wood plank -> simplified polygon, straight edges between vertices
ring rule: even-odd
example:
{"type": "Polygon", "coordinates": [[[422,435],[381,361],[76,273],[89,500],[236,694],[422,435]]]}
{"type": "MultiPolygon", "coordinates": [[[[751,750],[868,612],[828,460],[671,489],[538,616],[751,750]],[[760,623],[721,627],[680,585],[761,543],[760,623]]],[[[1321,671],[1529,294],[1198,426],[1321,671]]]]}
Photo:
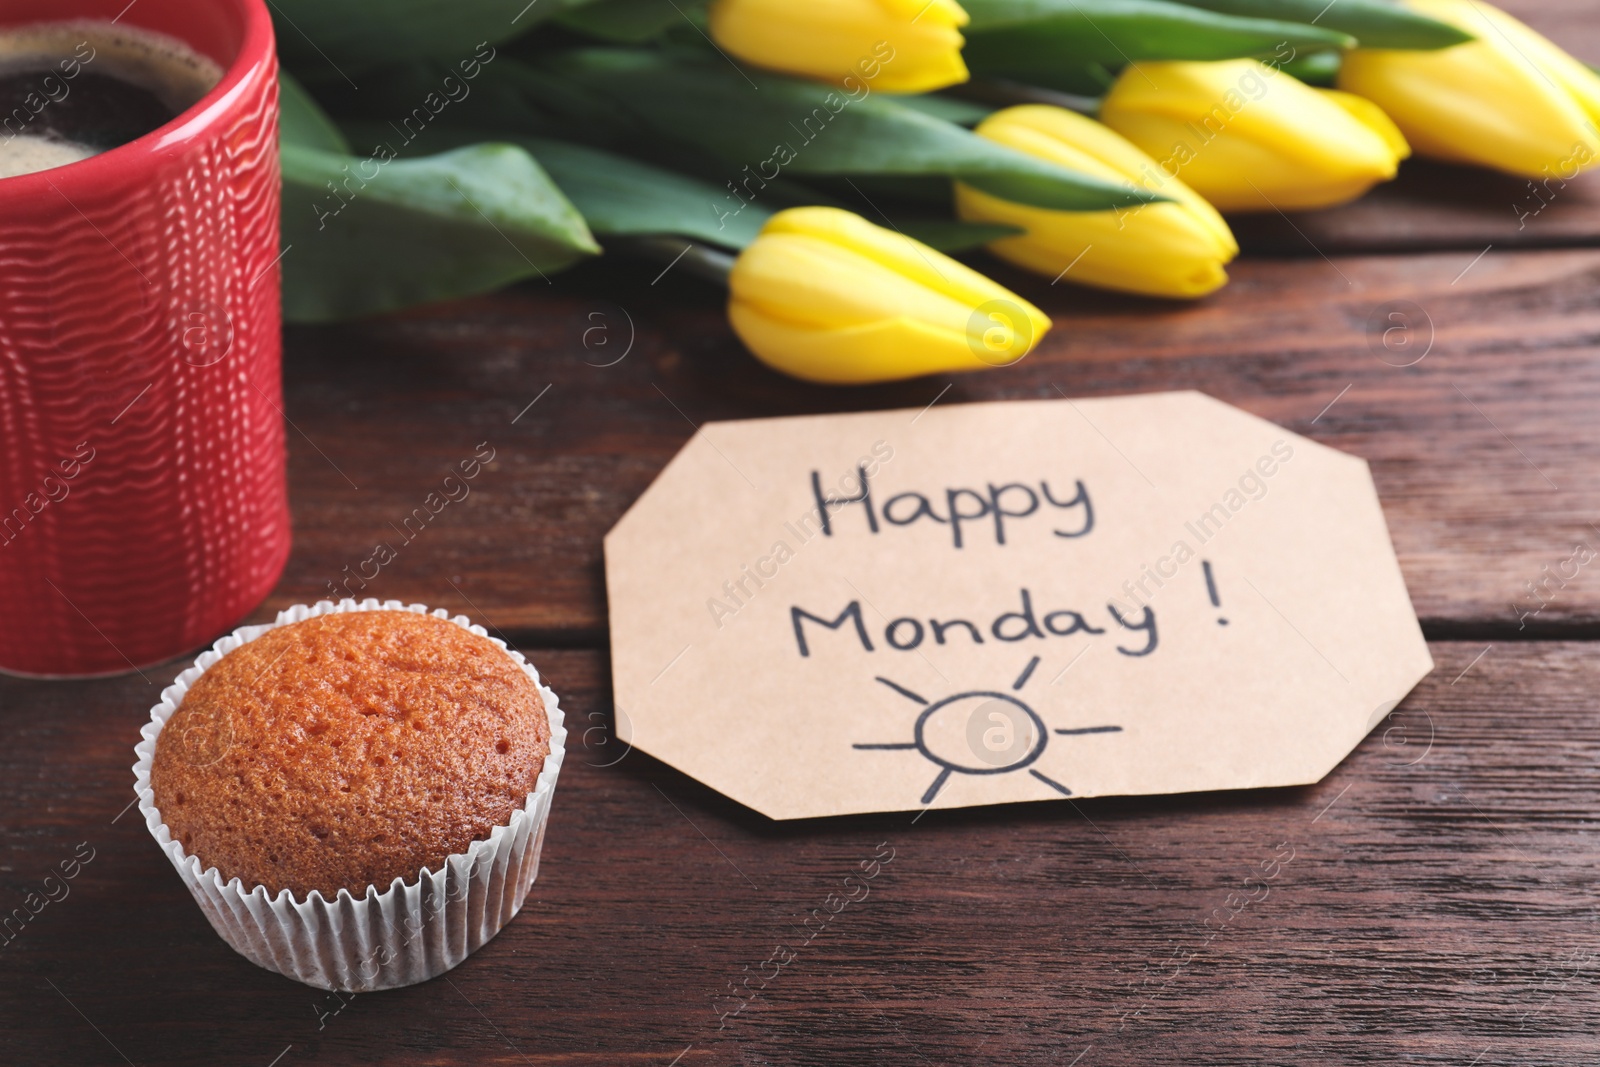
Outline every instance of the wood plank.
{"type": "Polygon", "coordinates": [[[497,295],[354,326],[290,331],[286,379],[296,551],[268,609],[325,596],[386,541],[398,556],[358,593],[446,606],[545,644],[599,644],[605,636],[600,539],[695,429],[706,420],[989,400],[1198,389],[1371,461],[1412,597],[1432,632],[1571,633],[1600,622],[1600,585],[1590,568],[1549,580],[1580,543],[1600,547],[1599,500],[1600,310],[1594,299],[1600,251],[1559,251],[1240,262],[1232,286],[1195,307],[1070,289],[994,266],[997,275],[1055,315],[1057,326],[1033,356],[1015,368],[846,391],[810,386],[770,373],[746,354],[725,325],[714,289],[671,275],[652,287],[657,268],[593,267],[497,295]],[[407,526],[405,520],[482,441],[495,450],[495,462],[470,483],[470,496],[407,526]],[[1383,342],[1390,310],[1411,315],[1413,331],[1383,342]],[[1542,601],[1527,594],[1527,582],[1543,583],[1542,601]]]}
{"type": "Polygon", "coordinates": [[[1596,18],[1595,7],[1587,0],[1502,0],[1497,6],[1519,18],[1585,62],[1600,65],[1600,19],[1596,18]]]}
{"type": "Polygon", "coordinates": [[[71,684],[0,680],[9,743],[0,752],[0,907],[13,908],[84,841],[95,859],[0,952],[0,1062],[137,1064],[668,1064],[903,1064],[942,1062],[1126,1064],[1593,1063],[1600,949],[1592,904],[1600,663],[1587,643],[1434,644],[1438,671],[1324,783],[1301,789],[1034,805],[773,824],[642,755],[602,745],[609,716],[603,656],[587,651],[529,652],[558,689],[575,728],[538,882],[522,915],[446,980],[340,1002],[250,965],[217,940],[134,814],[115,817],[130,798],[132,744],[154,693],[173,673],[71,684]],[[860,899],[806,934],[798,926],[883,844],[894,853],[860,899]],[[778,944],[796,955],[740,1013],[720,1021],[714,996],[758,970],[778,944]]]}
{"type": "Polygon", "coordinates": [[[1318,211],[1232,215],[1228,220],[1246,255],[1312,256],[1380,252],[1411,252],[1452,249],[1477,251],[1491,244],[1497,249],[1592,246],[1600,242],[1600,177],[1592,170],[1563,181],[1559,174],[1538,182],[1483,169],[1417,159],[1404,162],[1397,178],[1349,204],[1318,211]]]}

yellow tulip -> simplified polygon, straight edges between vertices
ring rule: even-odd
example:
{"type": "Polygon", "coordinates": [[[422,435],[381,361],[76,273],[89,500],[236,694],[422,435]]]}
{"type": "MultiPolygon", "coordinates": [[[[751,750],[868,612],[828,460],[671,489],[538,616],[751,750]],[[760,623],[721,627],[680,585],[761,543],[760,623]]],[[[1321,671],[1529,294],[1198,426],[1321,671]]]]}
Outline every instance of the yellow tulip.
{"type": "Polygon", "coordinates": [[[963,219],[1016,225],[1027,232],[988,245],[1000,257],[1039,273],[1077,283],[1156,296],[1196,298],[1216,290],[1228,281],[1224,267],[1239,251],[1233,235],[1217,211],[1178,179],[1168,176],[1149,156],[1101,123],[1062,108],[1026,104],[989,115],[975,130],[980,136],[1072,170],[1113,181],[1123,181],[1169,197],[1171,202],[1140,205],[1130,209],[1078,212],[1047,210],[1016,204],[958,183],[956,194],[957,211],[963,219]]]}
{"type": "Polygon", "coordinates": [[[1352,200],[1380,181],[1391,179],[1410,150],[1400,132],[1378,107],[1350,94],[1314,88],[1252,59],[1215,62],[1151,62],[1129,65],[1103,100],[1100,119],[1161,163],[1164,168],[1222,211],[1290,210],[1320,208],[1352,200]]]}
{"type": "Polygon", "coordinates": [[[1446,160],[1484,165],[1531,178],[1555,176],[1566,179],[1600,159],[1600,77],[1525,24],[1479,0],[1408,0],[1408,8],[1470,32],[1478,39],[1437,51],[1354,50],[1345,56],[1338,82],[1341,88],[1378,103],[1395,121],[1420,154],[1446,160]]]}
{"type": "Polygon", "coordinates": [[[872,224],[850,212],[828,207],[801,207],[776,213],[735,263],[730,278],[729,318],[737,335],[758,358],[779,371],[806,380],[837,384],[874,382],[1007,365],[1023,358],[1050,326],[1050,320],[1034,306],[989,279],[922,243],[872,224]]]}
{"type": "Polygon", "coordinates": [[[708,12],[711,36],[719,46],[740,59],[762,67],[837,83],[853,77],[877,90],[898,93],[921,93],[966,81],[969,75],[960,53],[965,41],[958,29],[969,21],[966,13],[955,0],[714,0],[708,12]]]}

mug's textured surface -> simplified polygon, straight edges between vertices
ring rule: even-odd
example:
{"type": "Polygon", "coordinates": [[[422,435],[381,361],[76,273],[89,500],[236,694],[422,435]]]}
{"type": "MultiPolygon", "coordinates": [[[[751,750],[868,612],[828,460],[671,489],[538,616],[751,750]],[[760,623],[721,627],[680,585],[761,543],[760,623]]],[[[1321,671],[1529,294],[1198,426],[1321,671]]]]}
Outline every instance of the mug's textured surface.
{"type": "MultiPolygon", "coordinates": [[[[164,660],[210,640],[258,604],[277,579],[289,550],[281,396],[278,243],[277,80],[270,18],[261,0],[145,0],[126,9],[123,21],[178,38],[224,67],[225,77],[204,99],[162,129],[84,162],[0,181],[0,587],[0,669],[44,675],[116,672],[164,660]]],[[[113,19],[126,1],[0,0],[0,25],[69,18],[113,19]]]]}

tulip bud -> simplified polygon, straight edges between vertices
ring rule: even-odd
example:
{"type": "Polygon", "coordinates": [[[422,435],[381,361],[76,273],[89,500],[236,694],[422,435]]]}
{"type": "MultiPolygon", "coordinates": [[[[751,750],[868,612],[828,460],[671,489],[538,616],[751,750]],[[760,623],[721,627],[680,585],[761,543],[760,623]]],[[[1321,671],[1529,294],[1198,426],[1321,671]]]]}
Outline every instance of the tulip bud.
{"type": "Polygon", "coordinates": [[[1021,205],[957,184],[957,211],[963,219],[1016,225],[1027,232],[989,244],[995,254],[1028,269],[1070,282],[1158,296],[1196,298],[1213,291],[1228,281],[1224,267],[1239,251],[1228,226],[1214,208],[1127,140],[1094,120],[1058,107],[1026,104],[992,114],[975,129],[980,136],[1081,173],[1138,186],[1168,197],[1172,202],[1139,205],[1126,209],[1080,212],[1051,211],[1021,205]]]}
{"type": "Polygon", "coordinates": [[[1400,160],[1410,153],[1403,136],[1379,108],[1349,94],[1315,89],[1253,59],[1214,62],[1148,62],[1129,65],[1103,100],[1100,119],[1147,153],[1221,211],[1295,210],[1325,207],[1355,199],[1376,183],[1394,178],[1400,160]]]}
{"type": "Polygon", "coordinates": [[[714,0],[708,12],[711,36],[718,45],[736,57],[762,67],[831,82],[854,78],[869,83],[875,90],[897,93],[922,93],[966,81],[969,73],[960,55],[964,40],[958,28],[967,24],[968,16],[955,0],[714,0]]]}
{"type": "Polygon", "coordinates": [[[920,242],[872,224],[846,210],[804,206],[776,213],[735,263],[730,276],[729,318],[737,335],[758,358],[779,371],[806,380],[834,384],[874,382],[1007,365],[1023,358],[1050,326],[1050,320],[1034,306],[980,274],[920,242]]]}
{"type": "Polygon", "coordinates": [[[1480,164],[1531,178],[1556,176],[1566,179],[1600,159],[1600,77],[1522,22],[1478,0],[1409,0],[1406,7],[1474,34],[1477,40],[1436,51],[1423,52],[1358,49],[1346,54],[1338,80],[1339,87],[1380,104],[1420,154],[1449,161],[1480,164]]]}

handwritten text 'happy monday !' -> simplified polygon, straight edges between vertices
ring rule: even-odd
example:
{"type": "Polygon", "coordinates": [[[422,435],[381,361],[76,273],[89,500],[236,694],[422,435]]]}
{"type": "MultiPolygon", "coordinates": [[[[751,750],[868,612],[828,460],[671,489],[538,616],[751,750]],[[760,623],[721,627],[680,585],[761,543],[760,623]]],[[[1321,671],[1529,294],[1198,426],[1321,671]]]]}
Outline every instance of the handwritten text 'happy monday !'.
{"type": "MultiPolygon", "coordinates": [[[[854,492],[847,495],[825,494],[817,471],[811,473],[811,488],[822,537],[841,535],[848,521],[860,523],[861,532],[876,536],[884,529],[926,522],[947,525],[953,548],[959,551],[982,540],[1006,546],[1008,526],[1037,516],[1049,516],[1051,536],[1071,540],[1089,535],[1095,527],[1095,510],[1087,486],[1079,479],[1069,492],[1053,491],[1048,482],[988,484],[982,489],[950,487],[931,497],[920,492],[902,492],[883,500],[881,510],[876,507],[866,466],[857,467],[854,492]],[[837,514],[847,509],[859,509],[859,520],[837,514]]],[[[883,630],[882,643],[893,650],[912,651],[928,640],[939,646],[957,639],[977,644],[991,640],[1015,642],[1081,633],[1104,635],[1113,622],[1120,631],[1143,635],[1117,647],[1124,655],[1145,656],[1157,648],[1158,636],[1154,612],[1147,604],[1138,618],[1108,603],[1106,625],[1096,626],[1080,612],[1067,609],[1038,612],[1030,589],[1020,588],[1020,610],[1004,611],[988,621],[956,618],[895,617],[883,630]]],[[[841,632],[849,623],[863,651],[875,652],[880,646],[868,631],[860,600],[852,600],[831,620],[793,604],[789,611],[798,653],[805,658],[812,654],[806,623],[841,632]]]]}
{"type": "MultiPolygon", "coordinates": [[[[901,492],[884,499],[874,497],[871,480],[882,464],[893,458],[893,450],[881,442],[840,482],[841,493],[826,491],[818,471],[810,472],[811,508],[784,527],[802,548],[816,538],[881,535],[893,528],[925,523],[945,526],[954,551],[981,543],[1004,547],[1023,523],[1045,524],[1050,538],[1070,541],[1090,535],[1097,523],[1092,495],[1083,481],[1075,479],[1070,490],[1053,489],[1046,480],[943,489],[941,493],[901,492]]],[[[841,640],[870,654],[881,648],[910,652],[926,645],[1009,643],[1056,637],[1113,635],[1117,652],[1130,657],[1146,657],[1159,646],[1159,633],[1150,595],[1198,553],[1182,538],[1169,555],[1143,567],[1138,579],[1123,583],[1132,604],[1108,600],[1104,615],[1051,604],[1038,604],[1026,585],[998,614],[978,613],[974,617],[924,618],[906,615],[889,620],[879,636],[869,630],[861,599],[853,599],[830,617],[791,603],[789,614],[797,653],[808,658],[819,642],[841,640]]],[[[1267,479],[1294,454],[1291,446],[1281,441],[1239,482],[1243,492],[1230,490],[1223,501],[1183,528],[1203,545],[1247,502],[1265,495],[1267,479]]],[[[723,585],[726,596],[708,599],[708,608],[719,629],[751,601],[780,568],[799,553],[784,540],[777,541],[769,554],[742,568],[740,577],[723,585]]],[[[1203,568],[1212,605],[1220,603],[1209,562],[1203,568]]]]}

